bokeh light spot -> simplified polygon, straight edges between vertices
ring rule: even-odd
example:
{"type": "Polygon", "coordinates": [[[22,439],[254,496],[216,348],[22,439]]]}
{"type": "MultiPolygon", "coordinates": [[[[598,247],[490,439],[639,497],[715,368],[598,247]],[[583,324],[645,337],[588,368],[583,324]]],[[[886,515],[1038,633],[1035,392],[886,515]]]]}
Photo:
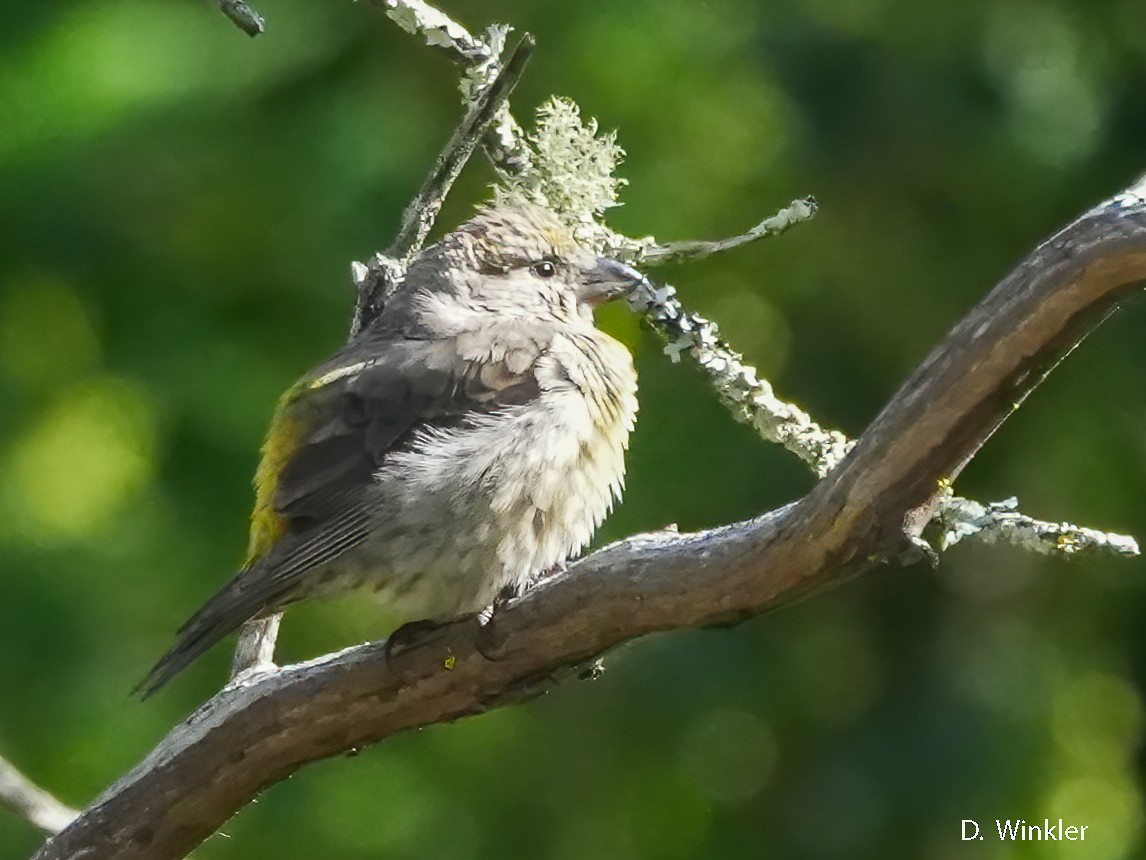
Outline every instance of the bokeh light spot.
{"type": "Polygon", "coordinates": [[[1076,762],[1104,771],[1115,770],[1125,766],[1135,753],[1142,739],[1143,719],[1142,703],[1134,689],[1124,680],[1097,672],[1080,677],[1069,677],[1054,691],[1052,729],[1056,744],[1076,762]]]}
{"type": "Polygon", "coordinates": [[[777,747],[774,735],[764,721],[754,714],[743,710],[715,709],[703,714],[685,735],[680,753],[681,769],[699,792],[715,801],[732,804],[742,802],[756,795],[768,782],[776,764],[777,747]]]}
{"type": "Polygon", "coordinates": [[[142,394],[121,381],[106,379],[63,393],[12,447],[8,469],[8,503],[12,510],[8,520],[33,537],[82,537],[97,534],[150,479],[154,470],[155,430],[151,409],[142,394]]]}
{"type": "Polygon", "coordinates": [[[47,386],[74,379],[98,363],[100,349],[94,326],[75,291],[63,282],[36,273],[9,281],[10,291],[0,301],[0,373],[31,387],[47,386]]]}
{"type": "Polygon", "coordinates": [[[1100,141],[1105,128],[1109,105],[1101,90],[1094,61],[1095,55],[1076,22],[1053,6],[1013,4],[998,7],[989,23],[983,45],[985,62],[1009,101],[1011,131],[1019,145],[1049,166],[1067,165],[1087,157],[1100,141]]]}
{"type": "Polygon", "coordinates": [[[1043,814],[1054,822],[1061,817],[1065,824],[1087,825],[1085,843],[1068,841],[1053,843],[1040,843],[1040,856],[1061,857],[1093,857],[1114,860],[1139,855],[1143,822],[1141,796],[1131,781],[1123,776],[1110,775],[1104,778],[1093,777],[1071,778],[1063,781],[1054,787],[1048,796],[1043,814]]]}

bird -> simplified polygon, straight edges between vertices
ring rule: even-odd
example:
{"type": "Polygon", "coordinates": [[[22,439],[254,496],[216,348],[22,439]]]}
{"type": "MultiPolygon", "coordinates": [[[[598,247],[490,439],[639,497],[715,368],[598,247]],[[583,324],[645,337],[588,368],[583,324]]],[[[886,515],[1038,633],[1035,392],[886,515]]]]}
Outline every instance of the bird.
{"type": "Polygon", "coordinates": [[[254,479],[255,499],[247,558],[237,573],[178,630],[175,641],[136,690],[149,697],[236,628],[302,601],[372,590],[397,620],[408,622],[447,620],[488,608],[499,594],[515,593],[582,551],[623,492],[627,446],[637,413],[637,379],[630,351],[594,325],[594,308],[649,283],[634,267],[586,249],[550,209],[517,198],[482,205],[472,218],[412,258],[404,278],[375,319],[335,355],[306,374],[281,397],[268,430],[254,479]]]}

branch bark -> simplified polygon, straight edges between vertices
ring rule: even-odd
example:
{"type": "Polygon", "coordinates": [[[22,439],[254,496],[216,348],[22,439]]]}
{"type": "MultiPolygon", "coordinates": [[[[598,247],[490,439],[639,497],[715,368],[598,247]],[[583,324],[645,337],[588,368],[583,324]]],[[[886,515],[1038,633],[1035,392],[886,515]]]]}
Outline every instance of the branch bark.
{"type": "Polygon", "coordinates": [[[161,860],[183,856],[264,788],[313,761],[384,739],[400,731],[456,718],[531,698],[613,646],[651,632],[736,622],[779,607],[811,592],[833,586],[882,563],[902,563],[918,557],[917,538],[952,478],[1050,369],[1146,277],[1146,182],[1091,210],[1035,249],[939,345],[888,403],[843,461],[800,501],[756,519],[696,534],[661,533],[637,536],[600,550],[496,612],[486,624],[471,616],[435,629],[387,661],[384,643],[366,644],[228,687],[170,734],[150,755],[36,854],[36,860],[77,857],[161,860]]]}

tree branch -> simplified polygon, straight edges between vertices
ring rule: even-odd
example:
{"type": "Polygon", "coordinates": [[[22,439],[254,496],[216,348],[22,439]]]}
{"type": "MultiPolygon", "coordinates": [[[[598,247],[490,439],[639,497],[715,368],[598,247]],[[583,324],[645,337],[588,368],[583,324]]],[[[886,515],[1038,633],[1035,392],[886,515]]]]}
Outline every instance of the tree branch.
{"type": "Polygon", "coordinates": [[[948,335],[890,401],[841,463],[798,502],[753,520],[695,534],[659,533],[634,537],[594,553],[501,609],[485,624],[471,616],[437,628],[387,662],[384,642],[359,646],[225,689],[174,731],[150,755],[36,854],[36,860],[76,857],[161,860],[181,857],[264,788],[309,762],[375,742],[401,731],[528,699],[616,644],[656,631],[737,622],[844,581],[879,564],[916,558],[915,541],[947,483],[1060,358],[1146,277],[1146,189],[1139,186],[1095,208],[1038,247],[948,335]]]}
{"type": "Polygon", "coordinates": [[[0,804],[27,822],[48,833],[53,834],[62,830],[75,820],[79,813],[63,804],[50,794],[33,783],[5,759],[0,756],[0,804]]]}
{"type": "MultiPolygon", "coordinates": [[[[841,432],[823,429],[805,412],[795,405],[779,399],[768,381],[758,378],[755,368],[743,363],[742,357],[724,342],[715,323],[685,309],[677,298],[673,286],[652,286],[635,293],[630,300],[631,306],[644,314],[645,318],[666,342],[665,351],[676,363],[683,352],[692,356],[704,376],[736,419],[753,427],[764,440],[780,444],[803,461],[821,478],[841,461],[853,444],[841,432]]],[[[787,210],[783,210],[776,217],[781,218],[787,210]]]]}
{"type": "Polygon", "coordinates": [[[645,247],[639,252],[638,261],[646,265],[653,266],[703,259],[712,255],[729,251],[758,240],[779,235],[813,217],[818,210],[818,204],[814,198],[808,197],[794,201],[785,208],[761,222],[750,230],[740,235],[716,241],[683,241],[645,247]]]}

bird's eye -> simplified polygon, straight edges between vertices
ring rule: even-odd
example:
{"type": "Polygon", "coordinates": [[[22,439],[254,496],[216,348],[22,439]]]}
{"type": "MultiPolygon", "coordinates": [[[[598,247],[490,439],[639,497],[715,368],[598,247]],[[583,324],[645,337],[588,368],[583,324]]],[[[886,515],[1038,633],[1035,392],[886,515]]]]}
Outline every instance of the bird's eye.
{"type": "Polygon", "coordinates": [[[531,265],[531,270],[533,274],[540,278],[547,279],[554,277],[557,272],[557,267],[551,260],[539,260],[531,265]]]}

